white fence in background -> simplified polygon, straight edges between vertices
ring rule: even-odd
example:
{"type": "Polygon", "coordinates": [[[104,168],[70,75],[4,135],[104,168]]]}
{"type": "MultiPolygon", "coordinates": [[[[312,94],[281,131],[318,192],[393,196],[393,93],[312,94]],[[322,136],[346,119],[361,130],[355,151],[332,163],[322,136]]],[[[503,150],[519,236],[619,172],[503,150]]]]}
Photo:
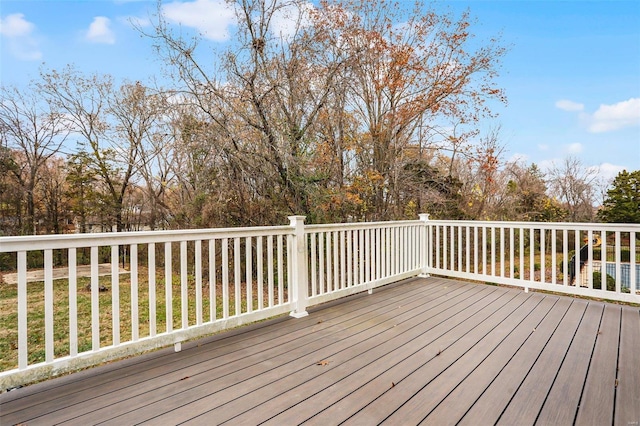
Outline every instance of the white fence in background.
{"type": "Polygon", "coordinates": [[[289,226],[219,229],[10,237],[0,238],[0,268],[17,272],[17,285],[2,284],[2,325],[13,359],[5,360],[0,372],[0,390],[140,352],[173,344],[178,351],[183,341],[285,313],[298,317],[306,315],[306,307],[415,276],[433,274],[585,296],[640,303],[640,279],[637,241],[640,225],[452,221],[430,220],[425,213],[420,220],[353,224],[305,225],[303,216],[291,216],[289,226]],[[32,270],[44,266],[43,277],[33,283],[32,270]],[[607,274],[592,274],[601,270],[600,261],[605,258],[607,274]],[[90,271],[87,278],[79,275],[80,266],[90,271]],[[7,300],[18,300],[10,306],[7,300]]]}

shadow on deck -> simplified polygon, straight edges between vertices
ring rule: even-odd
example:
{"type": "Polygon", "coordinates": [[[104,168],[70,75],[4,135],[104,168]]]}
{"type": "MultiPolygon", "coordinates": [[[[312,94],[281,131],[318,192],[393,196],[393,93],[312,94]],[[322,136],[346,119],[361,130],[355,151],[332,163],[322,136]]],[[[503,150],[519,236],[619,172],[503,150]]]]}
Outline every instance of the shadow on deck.
{"type": "Polygon", "coordinates": [[[281,317],[186,344],[179,353],[166,349],[44,382],[0,395],[0,424],[135,424],[259,424],[410,424],[595,424],[638,425],[640,421],[640,308],[494,286],[473,284],[448,279],[428,278],[410,280],[378,289],[372,295],[360,294],[308,310],[310,315],[302,319],[281,317]]]}

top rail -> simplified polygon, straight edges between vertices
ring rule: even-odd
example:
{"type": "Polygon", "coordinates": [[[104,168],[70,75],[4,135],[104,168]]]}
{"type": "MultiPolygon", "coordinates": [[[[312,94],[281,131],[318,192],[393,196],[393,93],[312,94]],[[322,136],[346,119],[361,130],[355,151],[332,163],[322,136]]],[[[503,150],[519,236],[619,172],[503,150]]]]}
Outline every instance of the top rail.
{"type": "Polygon", "coordinates": [[[65,249],[75,247],[108,246],[114,244],[124,245],[129,244],[140,244],[174,242],[229,238],[236,238],[265,236],[277,234],[294,234],[290,226],[273,226],[266,227],[227,228],[151,231],[112,232],[100,233],[76,234],[21,236],[0,237],[0,253],[26,250],[65,249]]]}
{"type": "Polygon", "coordinates": [[[640,229],[640,225],[636,224],[610,223],[580,223],[558,222],[533,222],[511,221],[489,221],[467,220],[451,220],[429,219],[428,224],[433,225],[449,225],[479,227],[491,227],[489,226],[529,229],[538,229],[542,228],[562,230],[582,230],[605,229],[608,231],[633,232],[638,232],[640,229]]]}

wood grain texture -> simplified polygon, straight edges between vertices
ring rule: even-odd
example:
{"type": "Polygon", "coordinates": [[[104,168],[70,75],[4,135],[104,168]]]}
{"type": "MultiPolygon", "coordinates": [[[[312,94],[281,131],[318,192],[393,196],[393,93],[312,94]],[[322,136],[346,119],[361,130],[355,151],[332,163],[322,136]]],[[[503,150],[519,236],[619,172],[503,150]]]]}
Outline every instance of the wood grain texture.
{"type": "Polygon", "coordinates": [[[517,289],[431,277],[411,280],[309,309],[310,316],[299,319],[282,317],[184,344],[182,353],[167,349],[102,366],[0,395],[0,424],[179,424],[301,424],[454,424],[612,424],[629,426],[640,419],[640,309],[517,289]]]}
{"type": "Polygon", "coordinates": [[[633,426],[640,425],[640,319],[640,309],[636,307],[623,306],[622,311],[618,368],[616,387],[615,410],[614,425],[633,426]]]}
{"type": "Polygon", "coordinates": [[[588,372],[582,396],[576,418],[576,423],[582,425],[591,425],[595,426],[613,423],[616,382],[616,372],[618,361],[618,355],[621,319],[621,310],[620,306],[606,305],[600,327],[597,333],[595,345],[588,372]]]}

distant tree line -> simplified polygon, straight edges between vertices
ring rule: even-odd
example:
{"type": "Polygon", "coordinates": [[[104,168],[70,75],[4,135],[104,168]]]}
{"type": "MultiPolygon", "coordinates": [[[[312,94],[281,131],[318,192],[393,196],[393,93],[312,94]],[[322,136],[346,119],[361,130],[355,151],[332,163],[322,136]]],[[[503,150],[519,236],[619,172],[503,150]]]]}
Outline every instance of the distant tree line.
{"type": "MultiPolygon", "coordinates": [[[[599,188],[595,172],[571,157],[546,174],[534,164],[505,160],[498,127],[482,135],[480,125],[494,115],[490,106],[507,101],[502,90],[496,86],[497,71],[505,51],[499,39],[475,40],[470,32],[472,21],[467,13],[458,17],[426,8],[420,1],[410,11],[389,1],[324,1],[312,10],[301,0],[270,2],[236,0],[237,31],[226,50],[202,50],[201,40],[175,34],[159,12],[151,32],[142,33],[154,39],[158,54],[176,86],[157,87],[137,82],[117,82],[109,75],[82,73],[70,65],[61,70],[44,69],[28,88],[0,87],[0,234],[9,235],[120,230],[186,228],[282,224],[288,214],[305,214],[311,223],[415,218],[422,211],[439,218],[556,221],[596,221],[594,205],[599,188]],[[274,20],[286,17],[292,25],[287,31],[275,32],[274,20]]],[[[600,220],[619,219],[606,201],[600,220]]]]}

